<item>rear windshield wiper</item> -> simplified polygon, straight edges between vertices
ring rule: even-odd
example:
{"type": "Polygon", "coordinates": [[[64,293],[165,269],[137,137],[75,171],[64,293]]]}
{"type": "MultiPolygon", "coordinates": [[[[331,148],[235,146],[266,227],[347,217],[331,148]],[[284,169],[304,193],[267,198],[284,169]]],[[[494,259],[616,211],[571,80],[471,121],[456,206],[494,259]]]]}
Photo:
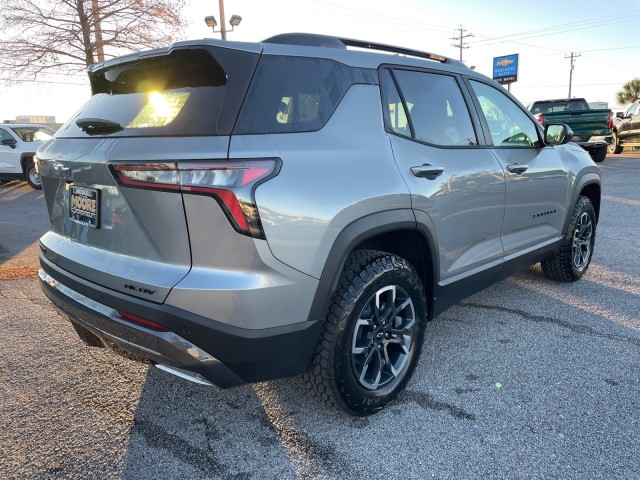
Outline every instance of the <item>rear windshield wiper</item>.
{"type": "Polygon", "coordinates": [[[82,129],[82,131],[90,135],[105,133],[114,133],[123,130],[123,127],[118,123],[104,119],[94,118],[84,118],[76,120],[76,125],[82,129]]]}

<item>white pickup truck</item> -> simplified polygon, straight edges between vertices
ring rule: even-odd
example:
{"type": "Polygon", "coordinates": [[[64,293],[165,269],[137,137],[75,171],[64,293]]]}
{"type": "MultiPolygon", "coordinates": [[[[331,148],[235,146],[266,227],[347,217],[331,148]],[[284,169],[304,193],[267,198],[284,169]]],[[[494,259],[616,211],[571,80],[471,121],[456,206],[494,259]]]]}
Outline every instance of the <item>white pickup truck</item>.
{"type": "Polygon", "coordinates": [[[41,189],[40,176],[36,170],[33,158],[37,149],[43,141],[51,138],[55,132],[49,127],[31,124],[0,124],[0,181],[17,179],[26,180],[33,189],[41,189]]]}

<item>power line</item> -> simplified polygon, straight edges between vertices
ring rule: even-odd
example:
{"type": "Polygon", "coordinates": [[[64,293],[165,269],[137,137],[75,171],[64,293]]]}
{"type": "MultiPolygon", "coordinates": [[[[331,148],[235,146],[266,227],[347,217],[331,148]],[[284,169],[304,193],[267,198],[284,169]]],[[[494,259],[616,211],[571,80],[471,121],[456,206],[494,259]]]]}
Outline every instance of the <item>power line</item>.
{"type": "Polygon", "coordinates": [[[22,79],[18,80],[14,78],[0,77],[0,81],[15,82],[18,84],[21,83],[32,83],[55,84],[67,85],[82,86],[88,86],[88,83],[74,83],[58,81],[39,80],[35,79],[22,79]]]}
{"type": "MultiPolygon", "coordinates": [[[[640,44],[635,46],[617,47],[615,47],[602,49],[582,50],[581,54],[582,53],[601,52],[628,49],[636,49],[640,48],[640,44]]],[[[554,56],[559,54],[557,53],[545,53],[543,54],[542,54],[526,55],[531,58],[535,57],[548,56],[554,56]]]]}
{"type": "Polygon", "coordinates": [[[400,26],[406,28],[419,29],[424,33],[425,26],[432,30],[440,30],[441,33],[449,32],[452,28],[434,24],[398,17],[391,16],[384,14],[379,14],[372,12],[363,12],[362,10],[341,5],[325,2],[313,2],[330,8],[329,9],[318,6],[301,5],[300,3],[284,0],[275,0],[276,2],[300,8],[302,10],[307,11],[311,9],[328,14],[333,14],[338,13],[341,15],[356,18],[360,20],[366,19],[391,25],[400,26]],[[338,12],[335,9],[345,10],[355,12],[353,13],[346,13],[342,11],[338,12]]]}
{"type": "MultiPolygon", "coordinates": [[[[522,83],[518,82],[518,88],[553,88],[562,87],[566,84],[546,85],[530,84],[522,83]]],[[[622,85],[624,82],[611,82],[609,83],[602,83],[580,84],[574,84],[574,86],[578,86],[582,87],[587,86],[603,86],[622,85]]]]}
{"type": "Polygon", "coordinates": [[[515,33],[496,37],[489,37],[471,43],[484,43],[489,42],[498,43],[507,42],[518,39],[520,40],[558,34],[583,29],[611,25],[636,20],[640,11],[635,11],[627,12],[611,15],[562,24],[544,28],[515,33]]]}

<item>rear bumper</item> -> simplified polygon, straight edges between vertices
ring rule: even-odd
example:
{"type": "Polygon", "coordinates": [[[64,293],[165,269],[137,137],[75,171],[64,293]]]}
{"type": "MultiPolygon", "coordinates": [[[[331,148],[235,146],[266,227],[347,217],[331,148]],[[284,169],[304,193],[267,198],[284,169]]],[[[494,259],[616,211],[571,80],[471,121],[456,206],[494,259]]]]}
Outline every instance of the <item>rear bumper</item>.
{"type": "Polygon", "coordinates": [[[592,149],[610,145],[612,142],[612,135],[606,135],[602,136],[580,137],[580,140],[577,141],[578,144],[585,149],[592,149]]]}
{"type": "Polygon", "coordinates": [[[85,343],[111,347],[117,352],[164,367],[171,372],[195,381],[213,384],[223,388],[300,374],[307,370],[317,343],[322,325],[317,321],[260,330],[251,330],[234,327],[169,306],[146,301],[98,286],[62,270],[41,256],[40,280],[43,291],[58,309],[68,317],[85,343]],[[122,318],[118,309],[167,327],[168,331],[161,331],[136,324],[122,318]]]}

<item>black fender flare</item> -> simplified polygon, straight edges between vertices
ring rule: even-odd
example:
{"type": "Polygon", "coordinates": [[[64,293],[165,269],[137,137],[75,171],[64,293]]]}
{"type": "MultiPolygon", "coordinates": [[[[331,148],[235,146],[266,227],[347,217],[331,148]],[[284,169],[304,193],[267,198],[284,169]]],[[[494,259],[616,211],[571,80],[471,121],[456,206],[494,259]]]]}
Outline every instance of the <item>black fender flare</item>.
{"type": "MultiPolygon", "coordinates": [[[[309,314],[308,321],[324,321],[330,305],[332,295],[337,287],[338,281],[348,255],[362,242],[382,234],[405,230],[417,231],[424,236],[432,252],[436,252],[434,239],[429,228],[421,222],[417,222],[413,209],[397,209],[370,214],[355,221],[345,227],[336,237],[323,268],[309,314]]],[[[437,256],[431,260],[437,266],[437,256]]],[[[428,298],[429,306],[432,307],[432,301],[428,298]]],[[[429,308],[429,314],[434,310],[429,308]]]]}
{"type": "Polygon", "coordinates": [[[573,208],[585,187],[592,185],[596,185],[598,188],[598,193],[599,195],[597,201],[598,205],[594,204],[594,208],[598,217],[599,217],[599,208],[601,189],[601,183],[599,174],[595,172],[590,172],[584,174],[576,181],[572,196],[567,209],[562,231],[564,236],[573,211],[573,208]]]}
{"type": "Polygon", "coordinates": [[[35,156],[35,152],[23,152],[20,157],[20,163],[22,170],[23,174],[27,174],[25,173],[27,159],[31,159],[33,160],[35,156]]]}

